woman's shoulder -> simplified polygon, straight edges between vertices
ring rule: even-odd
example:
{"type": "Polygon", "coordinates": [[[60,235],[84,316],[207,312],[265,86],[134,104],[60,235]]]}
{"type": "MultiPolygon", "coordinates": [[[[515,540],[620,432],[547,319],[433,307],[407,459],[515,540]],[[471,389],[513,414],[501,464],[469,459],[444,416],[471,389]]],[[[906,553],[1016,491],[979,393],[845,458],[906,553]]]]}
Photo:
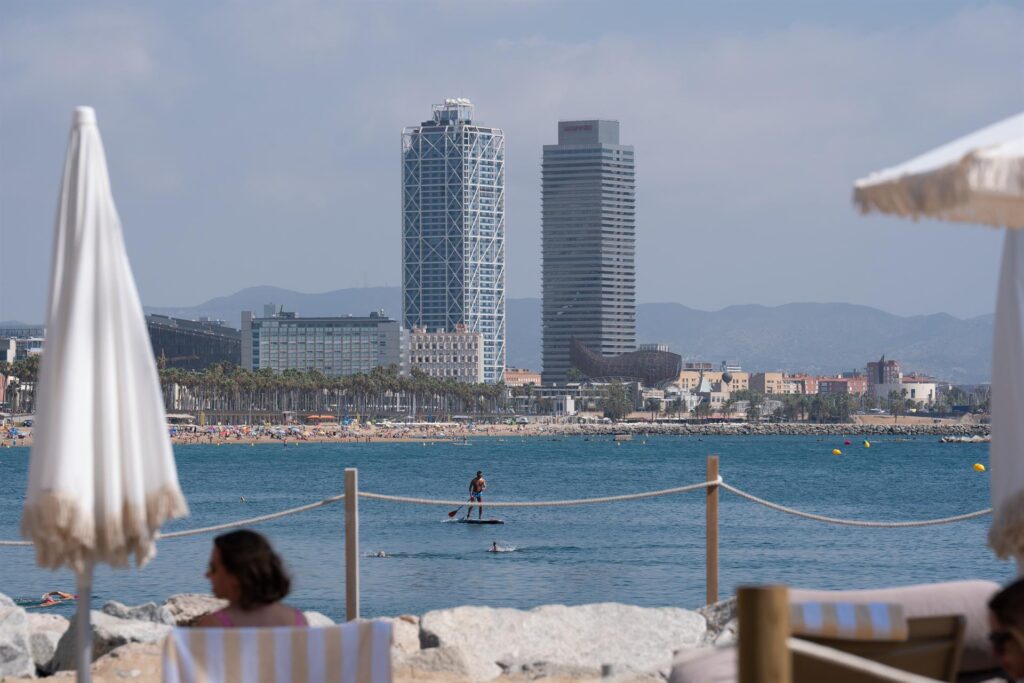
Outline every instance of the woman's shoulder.
{"type": "Polygon", "coordinates": [[[226,608],[207,614],[197,620],[193,625],[196,627],[228,627],[232,625],[230,619],[226,613],[226,608]]]}

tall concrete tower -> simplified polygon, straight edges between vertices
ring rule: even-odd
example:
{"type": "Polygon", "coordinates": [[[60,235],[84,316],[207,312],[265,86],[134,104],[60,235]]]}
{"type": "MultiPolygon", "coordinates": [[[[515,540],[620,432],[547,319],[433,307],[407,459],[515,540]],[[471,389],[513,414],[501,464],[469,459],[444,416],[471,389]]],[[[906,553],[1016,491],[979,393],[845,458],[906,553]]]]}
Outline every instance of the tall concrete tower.
{"type": "Polygon", "coordinates": [[[619,145],[619,123],[615,120],[559,121],[557,145],[544,145],[542,168],[542,275],[543,383],[565,382],[570,368],[570,342],[574,337],[597,354],[609,356],[636,350],[635,219],[635,171],[633,146],[619,145]]]}

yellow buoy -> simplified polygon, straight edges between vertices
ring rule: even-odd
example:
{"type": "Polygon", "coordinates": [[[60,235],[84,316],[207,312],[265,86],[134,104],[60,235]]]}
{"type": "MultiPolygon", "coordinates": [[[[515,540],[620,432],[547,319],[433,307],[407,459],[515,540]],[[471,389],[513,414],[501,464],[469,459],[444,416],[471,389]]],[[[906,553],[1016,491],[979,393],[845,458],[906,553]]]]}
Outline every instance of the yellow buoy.
{"type": "Polygon", "coordinates": [[[866,440],[863,443],[864,448],[870,448],[871,444],[870,445],[870,441],[866,440]]]}
{"type": "Polygon", "coordinates": [[[973,465],[973,469],[977,472],[985,472],[986,470],[985,466],[980,463],[976,463],[973,465]]]}
{"type": "Polygon", "coordinates": [[[840,449],[836,448],[832,450],[832,454],[836,456],[838,456],[842,454],[842,452],[840,449]]]}

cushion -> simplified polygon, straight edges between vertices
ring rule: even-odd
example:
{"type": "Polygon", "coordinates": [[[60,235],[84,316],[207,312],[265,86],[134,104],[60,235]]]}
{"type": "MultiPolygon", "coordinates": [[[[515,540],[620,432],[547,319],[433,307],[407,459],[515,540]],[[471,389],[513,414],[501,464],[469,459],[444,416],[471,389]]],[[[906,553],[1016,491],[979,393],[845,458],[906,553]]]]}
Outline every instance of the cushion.
{"type": "Polygon", "coordinates": [[[900,604],[906,618],[961,614],[966,618],[965,639],[960,671],[968,672],[989,670],[997,667],[987,636],[989,630],[987,602],[1001,587],[996,583],[982,579],[877,589],[832,591],[791,588],[789,592],[790,603],[817,601],[822,602],[846,602],[858,604],[878,602],[900,604]]]}

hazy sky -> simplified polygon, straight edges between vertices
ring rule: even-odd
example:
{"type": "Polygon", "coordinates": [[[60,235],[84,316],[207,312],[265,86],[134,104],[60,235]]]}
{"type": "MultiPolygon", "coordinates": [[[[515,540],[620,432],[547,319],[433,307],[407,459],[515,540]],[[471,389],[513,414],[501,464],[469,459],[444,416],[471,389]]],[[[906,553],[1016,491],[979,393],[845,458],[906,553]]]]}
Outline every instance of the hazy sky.
{"type": "Polygon", "coordinates": [[[1020,4],[925,2],[596,2],[518,1],[341,3],[304,0],[213,2],[46,2],[6,0],[0,8],[0,319],[42,320],[57,193],[72,107],[84,103],[96,107],[128,247],[144,304],[186,306],[257,284],[314,292],[354,286],[400,284],[400,129],[429,117],[431,104],[453,95],[472,98],[479,121],[504,128],[507,140],[507,284],[509,297],[539,296],[541,146],[555,141],[558,119],[610,117],[621,121],[622,142],[636,146],[638,189],[638,297],[641,302],[674,301],[709,310],[736,303],[859,302],[902,314],[944,311],[965,317],[993,311],[1000,234],[987,228],[858,216],[850,203],[852,181],[1024,109],[1024,8],[1020,4]]]}

